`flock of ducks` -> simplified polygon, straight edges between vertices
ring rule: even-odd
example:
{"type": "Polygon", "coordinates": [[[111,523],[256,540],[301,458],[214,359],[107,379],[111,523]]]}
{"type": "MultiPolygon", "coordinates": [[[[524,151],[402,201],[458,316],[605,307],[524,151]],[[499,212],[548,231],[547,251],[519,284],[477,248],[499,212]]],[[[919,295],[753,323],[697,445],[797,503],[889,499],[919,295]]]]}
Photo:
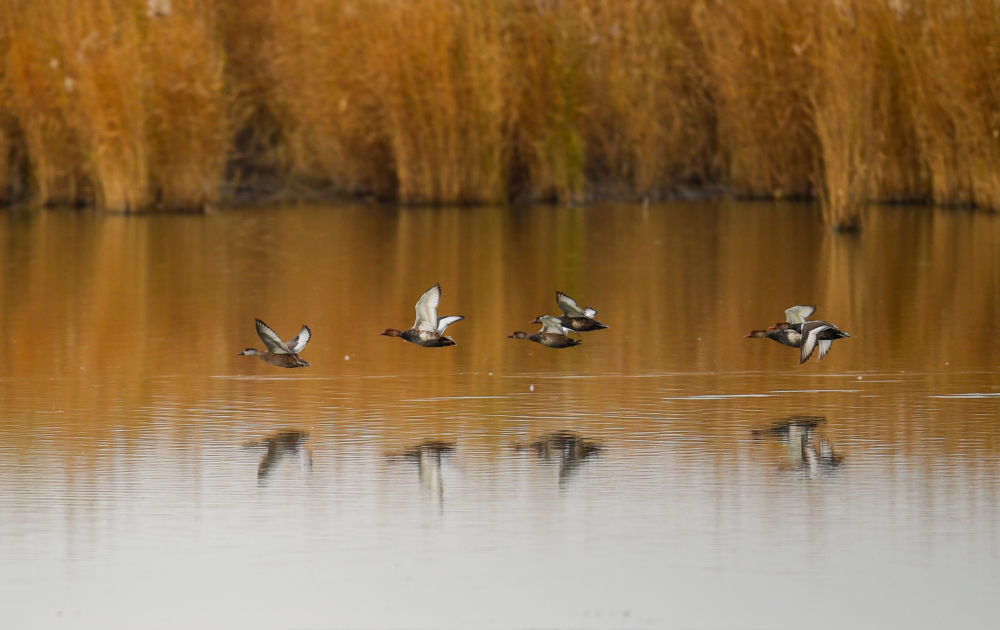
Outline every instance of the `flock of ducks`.
{"type": "MultiPolygon", "coordinates": [[[[770,338],[784,345],[800,349],[800,363],[806,362],[818,346],[818,360],[822,360],[830,350],[834,340],[851,336],[831,323],[819,320],[807,320],[817,309],[811,305],[796,305],[785,310],[785,320],[765,329],[752,330],[745,338],[770,338]]],[[[515,330],[508,338],[525,339],[553,348],[564,348],[578,345],[583,342],[568,334],[605,329],[609,327],[596,320],[597,311],[589,307],[583,308],[569,295],[556,291],[556,302],[563,316],[541,315],[530,321],[543,326],[539,332],[531,334],[515,330]]],[[[457,345],[453,338],[444,334],[450,325],[465,318],[459,315],[438,317],[438,308],[441,297],[441,287],[437,283],[422,295],[415,305],[416,318],[412,327],[406,330],[387,328],[380,335],[395,337],[426,347],[441,347],[457,345]]],[[[269,364],[285,368],[306,367],[311,365],[298,356],[312,336],[309,327],[304,325],[298,334],[290,341],[283,341],[278,334],[260,319],[256,319],[256,329],[267,350],[247,348],[237,354],[247,356],[257,356],[269,364]]]]}

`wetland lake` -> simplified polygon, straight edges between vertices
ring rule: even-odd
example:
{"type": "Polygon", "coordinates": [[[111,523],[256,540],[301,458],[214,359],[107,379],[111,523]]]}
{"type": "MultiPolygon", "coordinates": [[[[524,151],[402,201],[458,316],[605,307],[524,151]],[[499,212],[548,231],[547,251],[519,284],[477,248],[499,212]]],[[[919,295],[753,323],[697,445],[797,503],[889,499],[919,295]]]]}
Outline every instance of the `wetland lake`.
{"type": "Polygon", "coordinates": [[[1000,616],[1000,216],[910,208],[872,208],[857,236],[826,233],[812,205],[721,202],[519,208],[288,207],[227,210],[206,215],[106,216],[86,212],[8,211],[0,216],[0,317],[6,337],[0,381],[0,607],[10,628],[592,629],[671,628],[987,628],[1000,616]],[[799,364],[797,350],[744,334],[779,321],[792,304],[817,304],[816,316],[849,332],[823,360],[799,364]],[[557,350],[506,337],[543,313],[555,314],[557,289],[594,308],[609,329],[582,333],[580,346],[557,350]],[[387,327],[409,327],[418,296],[437,281],[443,287],[440,314],[466,316],[448,329],[457,346],[428,349],[377,334],[387,327]],[[312,367],[286,370],[236,353],[259,344],[255,316],[289,339],[306,323],[314,335],[301,355],[312,367]]]}

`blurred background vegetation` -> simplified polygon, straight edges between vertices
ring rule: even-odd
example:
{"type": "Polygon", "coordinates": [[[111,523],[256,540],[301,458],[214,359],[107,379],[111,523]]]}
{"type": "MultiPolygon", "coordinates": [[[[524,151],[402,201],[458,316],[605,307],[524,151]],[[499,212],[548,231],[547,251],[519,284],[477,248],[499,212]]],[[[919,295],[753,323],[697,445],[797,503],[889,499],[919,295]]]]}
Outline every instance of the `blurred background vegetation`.
{"type": "Polygon", "coordinates": [[[724,191],[739,197],[819,199],[828,225],[855,228],[862,206],[872,202],[912,202],[1000,208],[1000,8],[995,0],[161,0],[1,0],[0,13],[0,202],[51,205],[86,205],[114,211],[200,209],[225,201],[261,198],[359,196],[411,203],[581,202],[596,198],[656,199],[673,195],[724,191]]]}

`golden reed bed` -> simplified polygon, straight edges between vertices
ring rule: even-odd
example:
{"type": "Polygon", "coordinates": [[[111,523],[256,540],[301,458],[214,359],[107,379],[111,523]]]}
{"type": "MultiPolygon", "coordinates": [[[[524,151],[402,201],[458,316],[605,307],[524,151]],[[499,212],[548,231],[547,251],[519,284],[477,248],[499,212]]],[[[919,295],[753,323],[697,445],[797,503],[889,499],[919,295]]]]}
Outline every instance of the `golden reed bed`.
{"type": "Polygon", "coordinates": [[[87,204],[111,210],[199,209],[241,193],[360,194],[410,203],[484,203],[537,200],[580,201],[595,197],[654,198],[683,190],[722,189],[738,196],[819,198],[829,225],[855,227],[862,207],[871,201],[910,201],[1000,208],[1000,9],[993,0],[311,0],[3,0],[0,11],[0,156],[0,197],[44,204],[87,204]]]}

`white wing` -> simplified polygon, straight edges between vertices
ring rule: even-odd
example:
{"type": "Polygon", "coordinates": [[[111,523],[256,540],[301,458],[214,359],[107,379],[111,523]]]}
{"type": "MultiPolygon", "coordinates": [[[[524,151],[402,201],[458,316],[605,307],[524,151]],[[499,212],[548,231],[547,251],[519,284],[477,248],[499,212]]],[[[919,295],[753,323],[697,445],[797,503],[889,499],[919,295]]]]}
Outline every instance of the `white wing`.
{"type": "Polygon", "coordinates": [[[441,295],[441,289],[439,284],[435,284],[423,294],[416,304],[415,309],[416,317],[413,328],[424,331],[433,332],[437,332],[438,320],[437,311],[441,295]]]}
{"type": "Polygon", "coordinates": [[[288,354],[289,350],[286,345],[272,329],[259,319],[255,319],[258,334],[269,352],[276,354],[288,354]]]}
{"type": "Polygon", "coordinates": [[[588,317],[593,318],[596,314],[596,310],[590,309],[582,309],[573,298],[557,290],[556,297],[557,304],[564,314],[569,317],[588,317]]]}
{"type": "Polygon", "coordinates": [[[818,360],[822,360],[830,350],[832,346],[833,340],[818,340],[818,360]]]}
{"type": "Polygon", "coordinates": [[[553,333],[567,335],[571,330],[563,326],[558,318],[546,315],[538,318],[542,326],[541,333],[553,333]]]}
{"type": "Polygon", "coordinates": [[[821,325],[803,328],[803,335],[800,353],[800,363],[804,363],[808,360],[816,346],[818,334],[827,329],[832,327],[828,324],[819,324],[821,325]]]}
{"type": "Polygon", "coordinates": [[[460,320],[464,319],[464,316],[449,316],[442,318],[438,321],[437,330],[438,334],[443,334],[448,326],[460,320]]]}
{"type": "Polygon", "coordinates": [[[296,337],[287,342],[286,346],[288,347],[289,351],[296,354],[302,351],[311,338],[311,331],[308,326],[304,325],[296,337]]]}
{"type": "Polygon", "coordinates": [[[796,305],[785,310],[785,321],[791,324],[800,324],[805,322],[807,318],[815,312],[816,308],[814,305],[796,305]]]}

